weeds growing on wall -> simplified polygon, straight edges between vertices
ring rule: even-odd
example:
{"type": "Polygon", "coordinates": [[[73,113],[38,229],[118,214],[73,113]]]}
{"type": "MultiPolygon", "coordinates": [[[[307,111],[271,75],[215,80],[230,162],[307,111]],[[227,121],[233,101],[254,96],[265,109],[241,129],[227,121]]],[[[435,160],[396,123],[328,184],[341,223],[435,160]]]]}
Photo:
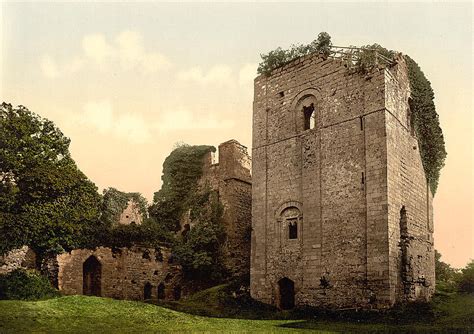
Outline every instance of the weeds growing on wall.
{"type": "Polygon", "coordinates": [[[326,57],[329,56],[330,49],[332,45],[331,38],[329,34],[325,32],[321,32],[318,36],[316,40],[306,45],[302,44],[292,45],[288,51],[279,47],[271,51],[267,54],[261,54],[262,62],[258,65],[257,73],[261,74],[270,75],[273,70],[286,64],[296,59],[309,54],[317,52],[326,57]]]}

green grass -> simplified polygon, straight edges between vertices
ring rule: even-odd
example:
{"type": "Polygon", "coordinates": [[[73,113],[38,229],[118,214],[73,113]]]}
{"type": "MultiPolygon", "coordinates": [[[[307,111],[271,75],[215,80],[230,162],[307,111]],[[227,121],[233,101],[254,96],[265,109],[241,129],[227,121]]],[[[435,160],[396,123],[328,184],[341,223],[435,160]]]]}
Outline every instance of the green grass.
{"type": "Polygon", "coordinates": [[[474,295],[450,295],[436,296],[432,304],[422,309],[412,307],[378,315],[361,313],[331,314],[287,312],[278,312],[273,309],[267,308],[251,311],[257,304],[246,310],[242,308],[237,311],[229,302],[227,306],[221,303],[225,300],[224,287],[220,286],[199,293],[184,301],[163,306],[130,301],[122,301],[105,298],[78,296],[71,296],[39,301],[0,301],[0,333],[151,333],[174,332],[249,332],[294,333],[298,332],[325,333],[442,333],[451,332],[462,333],[474,331],[474,295]],[[259,320],[241,319],[251,314],[263,318],[275,318],[270,320],[259,320]],[[210,313],[215,317],[209,317],[192,314],[198,312],[202,314],[210,313]],[[170,308],[187,310],[188,314],[170,308]],[[234,318],[223,318],[229,314],[234,318]]]}

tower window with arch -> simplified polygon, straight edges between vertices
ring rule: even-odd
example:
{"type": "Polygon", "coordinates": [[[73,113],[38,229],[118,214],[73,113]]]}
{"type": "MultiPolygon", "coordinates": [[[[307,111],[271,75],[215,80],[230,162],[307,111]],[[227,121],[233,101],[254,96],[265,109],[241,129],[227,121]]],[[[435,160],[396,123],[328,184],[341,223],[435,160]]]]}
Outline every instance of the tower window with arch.
{"type": "Polygon", "coordinates": [[[309,130],[318,128],[321,120],[320,109],[320,95],[319,90],[312,88],[301,91],[294,99],[291,106],[296,118],[296,128],[297,132],[309,130]]]}
{"type": "Polygon", "coordinates": [[[280,220],[283,225],[287,239],[298,239],[299,235],[299,226],[301,229],[301,224],[300,224],[302,217],[300,210],[296,207],[287,207],[282,211],[280,216],[280,220]]]}

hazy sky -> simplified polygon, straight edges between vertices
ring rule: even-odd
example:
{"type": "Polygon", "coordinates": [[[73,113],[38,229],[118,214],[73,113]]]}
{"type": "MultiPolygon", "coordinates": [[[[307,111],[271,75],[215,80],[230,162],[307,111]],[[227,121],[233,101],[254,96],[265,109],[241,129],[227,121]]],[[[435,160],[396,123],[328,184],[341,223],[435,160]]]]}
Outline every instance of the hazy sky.
{"type": "Polygon", "coordinates": [[[72,141],[71,152],[82,171],[101,189],[112,186],[124,191],[140,191],[149,200],[161,184],[162,163],[176,142],[215,145],[232,138],[251,148],[251,131],[253,83],[260,54],[279,46],[287,47],[294,43],[309,43],[322,31],[328,31],[335,45],[364,45],[376,42],[390,49],[402,51],[417,61],[432,84],[435,94],[435,101],[445,136],[448,155],[434,202],[435,214],[435,246],[443,255],[443,259],[455,266],[464,266],[473,255],[473,206],[472,25],[472,5],[444,3],[242,3],[238,4],[120,3],[3,3],[0,8],[1,35],[0,98],[15,105],[21,104],[44,117],[54,121],[72,141]]]}

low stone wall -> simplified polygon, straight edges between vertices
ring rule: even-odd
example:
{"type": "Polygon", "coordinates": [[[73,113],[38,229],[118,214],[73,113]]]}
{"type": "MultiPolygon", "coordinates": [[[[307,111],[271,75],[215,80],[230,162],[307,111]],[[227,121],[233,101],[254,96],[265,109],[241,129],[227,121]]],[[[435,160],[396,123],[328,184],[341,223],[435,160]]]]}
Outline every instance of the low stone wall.
{"type": "Polygon", "coordinates": [[[17,269],[21,268],[30,269],[34,269],[36,265],[36,254],[32,249],[27,246],[23,246],[23,247],[9,251],[8,253],[3,256],[0,256],[0,275],[5,274],[17,269]]]}
{"type": "Polygon", "coordinates": [[[138,247],[128,248],[114,248],[100,247],[93,250],[87,249],[76,249],[68,253],[61,254],[56,257],[57,265],[57,284],[60,291],[66,295],[85,294],[91,294],[120,299],[139,300],[148,299],[157,300],[155,299],[175,300],[187,294],[185,287],[181,287],[181,267],[171,262],[169,249],[163,248],[159,249],[138,247]],[[88,263],[96,263],[93,271],[88,267],[88,263]],[[93,289],[89,289],[92,284],[93,289]]]}

